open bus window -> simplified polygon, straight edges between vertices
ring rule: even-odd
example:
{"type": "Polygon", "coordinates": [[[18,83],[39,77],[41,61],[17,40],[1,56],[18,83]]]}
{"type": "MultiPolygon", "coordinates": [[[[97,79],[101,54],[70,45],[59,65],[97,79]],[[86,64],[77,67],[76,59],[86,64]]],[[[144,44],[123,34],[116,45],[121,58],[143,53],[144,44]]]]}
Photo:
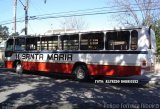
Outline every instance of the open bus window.
{"type": "Polygon", "coordinates": [[[15,40],[15,50],[17,51],[21,51],[25,50],[25,38],[18,38],[16,39],[15,40]]]}
{"type": "Polygon", "coordinates": [[[50,37],[42,37],[41,40],[41,50],[57,50],[58,48],[58,36],[52,36],[50,37]]]}
{"type": "Polygon", "coordinates": [[[78,50],[79,48],[79,35],[77,34],[73,35],[64,35],[60,37],[60,49],[63,50],[78,50]]]}
{"type": "Polygon", "coordinates": [[[102,50],[104,47],[104,33],[91,33],[87,34],[82,34],[81,36],[80,49],[83,50],[102,50]]]}
{"type": "Polygon", "coordinates": [[[7,42],[6,49],[8,51],[12,51],[14,46],[13,45],[14,40],[13,39],[9,39],[7,42]]]}
{"type": "Polygon", "coordinates": [[[134,29],[131,33],[131,50],[136,50],[138,45],[138,32],[135,30],[134,29]]]}
{"type": "Polygon", "coordinates": [[[108,32],[106,36],[106,38],[107,40],[105,45],[107,50],[128,50],[129,48],[129,42],[130,32],[128,31],[122,31],[118,32],[108,32]]]}
{"type": "Polygon", "coordinates": [[[34,38],[27,38],[26,41],[26,50],[37,50],[38,46],[37,48],[37,42],[40,41],[40,38],[38,37],[34,38]]]}

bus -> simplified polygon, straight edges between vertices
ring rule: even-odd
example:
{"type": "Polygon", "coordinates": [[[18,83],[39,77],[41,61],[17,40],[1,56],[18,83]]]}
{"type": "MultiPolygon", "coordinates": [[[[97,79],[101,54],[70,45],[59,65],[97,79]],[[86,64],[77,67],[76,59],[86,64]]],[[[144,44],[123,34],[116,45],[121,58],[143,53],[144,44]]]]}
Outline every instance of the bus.
{"type": "Polygon", "coordinates": [[[5,67],[13,69],[18,73],[22,73],[24,71],[32,71],[49,72],[69,74],[73,74],[77,80],[85,80],[92,76],[102,76],[121,77],[140,76],[147,72],[152,73],[154,69],[156,56],[155,57],[156,51],[156,43],[155,34],[151,27],[135,27],[133,28],[124,28],[109,30],[92,31],[70,32],[62,33],[47,35],[41,35],[35,36],[29,35],[25,36],[11,37],[7,40],[6,44],[5,55],[5,67]]]}

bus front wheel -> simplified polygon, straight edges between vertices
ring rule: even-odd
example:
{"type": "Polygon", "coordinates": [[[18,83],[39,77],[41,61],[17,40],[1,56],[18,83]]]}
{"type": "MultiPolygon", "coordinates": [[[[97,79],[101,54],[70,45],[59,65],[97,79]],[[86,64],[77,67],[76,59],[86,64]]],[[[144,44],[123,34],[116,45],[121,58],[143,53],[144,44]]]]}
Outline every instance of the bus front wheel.
{"type": "Polygon", "coordinates": [[[77,80],[82,81],[86,81],[88,79],[89,75],[88,74],[88,70],[86,66],[80,65],[81,66],[77,66],[74,71],[75,76],[77,80]]]}
{"type": "Polygon", "coordinates": [[[17,61],[15,68],[16,73],[21,74],[23,73],[23,69],[21,64],[18,62],[17,61]]]}

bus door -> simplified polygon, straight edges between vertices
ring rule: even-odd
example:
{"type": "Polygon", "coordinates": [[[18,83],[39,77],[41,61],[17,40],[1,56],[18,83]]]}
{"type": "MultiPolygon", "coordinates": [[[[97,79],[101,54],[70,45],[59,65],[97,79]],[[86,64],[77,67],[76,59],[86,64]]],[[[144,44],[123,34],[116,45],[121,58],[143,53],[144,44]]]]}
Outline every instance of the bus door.
{"type": "Polygon", "coordinates": [[[5,54],[5,67],[8,68],[13,68],[13,61],[15,61],[11,58],[13,54],[14,44],[14,39],[9,39],[6,41],[5,54]]]}
{"type": "Polygon", "coordinates": [[[14,43],[14,39],[8,39],[6,43],[5,54],[5,58],[10,57],[11,57],[13,53],[14,43]]]}
{"type": "Polygon", "coordinates": [[[150,71],[153,71],[154,69],[154,68],[156,61],[156,41],[155,34],[152,29],[149,28],[148,34],[149,32],[149,39],[148,37],[150,44],[149,42],[150,46],[149,44],[148,54],[148,58],[147,56],[149,62],[148,62],[150,67],[150,71]]]}

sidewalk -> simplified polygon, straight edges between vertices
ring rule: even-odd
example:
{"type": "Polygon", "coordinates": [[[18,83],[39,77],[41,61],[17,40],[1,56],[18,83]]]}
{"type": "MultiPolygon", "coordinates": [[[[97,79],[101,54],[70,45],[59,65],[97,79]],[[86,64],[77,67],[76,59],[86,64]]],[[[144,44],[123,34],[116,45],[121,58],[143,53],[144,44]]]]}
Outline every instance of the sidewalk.
{"type": "Polygon", "coordinates": [[[152,85],[156,84],[160,84],[160,72],[154,72],[156,73],[152,73],[144,75],[144,77],[145,75],[148,80],[149,85],[150,84],[154,84],[152,85]]]}
{"type": "Polygon", "coordinates": [[[144,80],[144,81],[149,82],[147,83],[152,85],[156,84],[160,84],[160,63],[157,63],[155,67],[155,72],[153,73],[154,72],[144,73],[142,76],[144,80]]]}
{"type": "Polygon", "coordinates": [[[155,67],[155,73],[154,74],[146,75],[151,78],[151,82],[154,81],[156,82],[154,83],[160,84],[160,63],[157,63],[155,67]]]}

